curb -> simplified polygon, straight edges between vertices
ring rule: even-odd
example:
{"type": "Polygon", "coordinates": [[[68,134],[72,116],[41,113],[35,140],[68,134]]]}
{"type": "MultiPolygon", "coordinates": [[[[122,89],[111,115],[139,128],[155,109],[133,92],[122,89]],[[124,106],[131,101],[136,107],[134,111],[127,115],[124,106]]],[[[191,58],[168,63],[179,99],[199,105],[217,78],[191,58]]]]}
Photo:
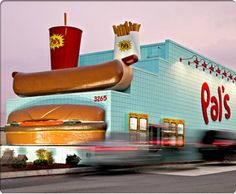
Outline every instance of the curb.
{"type": "Polygon", "coordinates": [[[91,171],[91,168],[89,167],[82,167],[78,168],[67,168],[55,169],[51,169],[33,170],[24,171],[10,172],[1,172],[1,179],[17,178],[24,177],[39,176],[56,175],[65,174],[82,173],[91,171]]]}

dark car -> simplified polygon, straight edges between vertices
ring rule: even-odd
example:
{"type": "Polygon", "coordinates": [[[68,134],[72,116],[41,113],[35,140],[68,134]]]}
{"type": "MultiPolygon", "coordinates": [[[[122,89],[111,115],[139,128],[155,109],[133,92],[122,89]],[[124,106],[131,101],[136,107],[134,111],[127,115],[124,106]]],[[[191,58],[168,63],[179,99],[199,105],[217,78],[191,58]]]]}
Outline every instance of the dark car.
{"type": "Polygon", "coordinates": [[[150,149],[150,144],[136,143],[132,142],[127,138],[127,134],[120,136],[119,134],[115,134],[115,139],[114,136],[105,140],[107,141],[96,142],[90,143],[85,147],[89,156],[87,163],[92,166],[99,168],[105,168],[109,169],[114,168],[125,168],[156,164],[160,162],[161,157],[159,152],[153,152],[153,149],[150,149]]]}
{"type": "Polygon", "coordinates": [[[236,132],[228,130],[206,130],[203,134],[203,135],[200,141],[199,148],[198,148],[203,160],[210,161],[214,160],[215,161],[232,161],[236,160],[236,132]]]}

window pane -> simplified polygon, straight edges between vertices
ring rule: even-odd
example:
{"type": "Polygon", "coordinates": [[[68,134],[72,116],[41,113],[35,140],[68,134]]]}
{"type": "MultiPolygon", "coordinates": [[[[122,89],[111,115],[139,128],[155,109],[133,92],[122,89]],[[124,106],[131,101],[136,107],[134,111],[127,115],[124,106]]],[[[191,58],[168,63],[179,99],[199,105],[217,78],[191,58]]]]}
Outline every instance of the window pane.
{"type": "Polygon", "coordinates": [[[184,132],[184,125],[182,124],[178,124],[178,134],[182,135],[184,132]]]}
{"type": "Polygon", "coordinates": [[[130,121],[130,130],[137,130],[137,126],[138,120],[137,118],[132,118],[131,116],[130,121]]]}
{"type": "Polygon", "coordinates": [[[140,119],[140,130],[147,130],[147,119],[140,119]]]}

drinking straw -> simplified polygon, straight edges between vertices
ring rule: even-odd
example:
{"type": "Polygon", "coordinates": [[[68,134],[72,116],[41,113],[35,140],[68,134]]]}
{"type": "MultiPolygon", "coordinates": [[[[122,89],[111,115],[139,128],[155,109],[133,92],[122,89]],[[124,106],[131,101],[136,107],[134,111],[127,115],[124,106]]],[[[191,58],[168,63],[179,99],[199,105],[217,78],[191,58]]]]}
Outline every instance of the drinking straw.
{"type": "Polygon", "coordinates": [[[65,11],[64,16],[64,25],[67,26],[67,13],[65,11]]]}

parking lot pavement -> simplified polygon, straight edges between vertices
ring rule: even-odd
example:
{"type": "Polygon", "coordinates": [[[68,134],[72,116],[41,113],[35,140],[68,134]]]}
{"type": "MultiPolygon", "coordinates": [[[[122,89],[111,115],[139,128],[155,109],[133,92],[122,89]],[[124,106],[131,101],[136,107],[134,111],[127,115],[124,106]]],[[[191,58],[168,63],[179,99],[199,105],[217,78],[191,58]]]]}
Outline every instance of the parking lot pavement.
{"type": "Polygon", "coordinates": [[[106,173],[100,174],[96,173],[88,174],[73,174],[46,176],[25,177],[10,179],[5,179],[1,181],[1,188],[3,193],[9,192],[12,193],[85,193],[234,193],[236,188],[235,182],[236,172],[235,165],[211,164],[199,164],[195,166],[187,164],[184,169],[181,165],[166,165],[161,167],[150,168],[150,170],[143,168],[141,173],[137,173],[127,172],[129,173],[117,172],[106,173]],[[204,169],[206,173],[195,173],[199,168],[202,172],[204,169]]]}

